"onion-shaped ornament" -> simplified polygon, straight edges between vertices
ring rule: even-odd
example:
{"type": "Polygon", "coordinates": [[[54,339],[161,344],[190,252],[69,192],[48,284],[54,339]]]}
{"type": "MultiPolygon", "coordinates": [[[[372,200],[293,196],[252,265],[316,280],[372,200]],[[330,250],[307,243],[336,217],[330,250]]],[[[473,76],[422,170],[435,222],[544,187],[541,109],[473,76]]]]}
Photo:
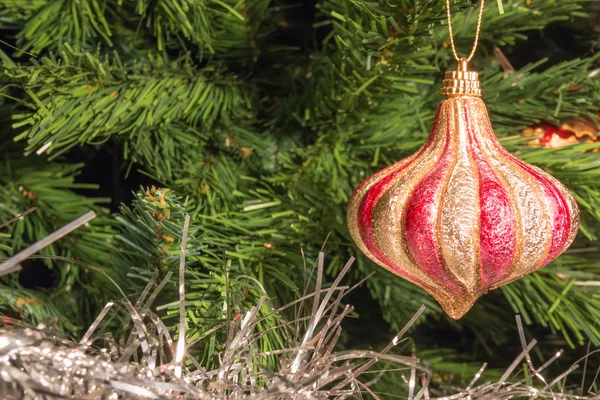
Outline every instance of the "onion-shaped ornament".
{"type": "Polygon", "coordinates": [[[417,153],[382,170],[365,180],[355,191],[350,199],[347,216],[350,233],[361,250],[378,265],[418,285],[434,297],[450,317],[458,319],[468,311],[479,297],[489,291],[516,280],[541,268],[557,257],[571,244],[578,230],[579,214],[575,199],[563,185],[547,173],[512,156],[495,138],[481,93],[477,72],[468,72],[464,59],[457,70],[448,72],[441,93],[449,97],[441,102],[428,140],[417,153]]]}

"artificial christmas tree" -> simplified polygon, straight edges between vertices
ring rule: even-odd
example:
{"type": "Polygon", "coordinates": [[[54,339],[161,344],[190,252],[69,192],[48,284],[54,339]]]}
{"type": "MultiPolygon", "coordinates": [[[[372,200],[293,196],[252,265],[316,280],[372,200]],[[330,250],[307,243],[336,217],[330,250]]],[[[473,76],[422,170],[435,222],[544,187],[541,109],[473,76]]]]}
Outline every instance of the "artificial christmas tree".
{"type": "MultiPolygon", "coordinates": [[[[149,278],[174,273],[162,292],[164,305],[176,300],[176,270],[183,214],[190,214],[188,281],[188,334],[224,321],[223,306],[246,309],[266,293],[274,307],[294,299],[311,283],[310,267],[325,242],[329,277],[334,277],[351,255],[358,259],[348,276],[355,283],[373,272],[375,266],[354,247],[346,227],[346,206],[353,188],[376,170],[414,152],[427,136],[444,70],[453,68],[443,0],[385,2],[326,0],[313,2],[206,0],[0,0],[0,27],[3,33],[0,111],[2,158],[0,224],[36,206],[35,211],[2,228],[0,243],[4,258],[92,208],[100,217],[41,253],[68,257],[102,268],[130,293],[142,290],[149,278]]],[[[597,57],[597,2],[579,0],[515,1],[486,3],[479,53],[471,62],[480,73],[492,124],[503,145],[523,160],[552,174],[573,192],[581,210],[581,231],[570,250],[543,270],[483,297],[460,323],[449,322],[426,292],[382,270],[351,296],[358,314],[340,345],[364,347],[390,338],[384,333],[401,328],[424,303],[427,307],[418,327],[420,355],[457,380],[470,379],[479,367],[471,362],[495,360],[499,364],[514,342],[514,313],[521,314],[527,327],[546,344],[538,356],[545,361],[556,353],[556,345],[600,345],[600,332],[594,324],[600,314],[598,251],[594,243],[600,232],[599,142],[548,149],[531,148],[519,132],[541,121],[558,125],[576,119],[596,118],[600,96],[597,57]],[[500,49],[516,70],[502,70],[496,49],[500,49]],[[370,323],[382,329],[364,329],[370,323]]],[[[63,330],[82,332],[108,300],[117,296],[103,277],[77,264],[47,258],[29,262],[18,275],[4,276],[3,312],[37,322],[56,314],[63,330]],[[43,274],[43,282],[26,278],[43,274]]],[[[451,1],[458,49],[469,48],[476,25],[478,6],[469,0],[451,1]]],[[[224,338],[215,334],[202,353],[213,359],[224,338]]],[[[267,333],[263,345],[278,349],[278,338],[267,333]]],[[[278,323],[272,319],[259,328],[267,331],[278,323]]],[[[159,311],[170,317],[173,305],[159,311]]],[[[175,331],[179,321],[166,319],[175,331]]]]}

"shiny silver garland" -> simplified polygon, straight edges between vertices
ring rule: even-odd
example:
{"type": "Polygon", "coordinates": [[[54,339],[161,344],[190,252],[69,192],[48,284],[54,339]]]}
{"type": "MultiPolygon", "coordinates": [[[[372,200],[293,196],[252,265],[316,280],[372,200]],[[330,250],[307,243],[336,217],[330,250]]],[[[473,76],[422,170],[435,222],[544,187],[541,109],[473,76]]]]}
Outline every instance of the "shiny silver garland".
{"type": "MultiPolygon", "coordinates": [[[[341,286],[342,279],[353,263],[351,259],[328,288],[322,288],[324,254],[319,254],[314,291],[283,307],[272,310],[272,315],[278,315],[287,308],[298,305],[310,312],[289,323],[301,328],[284,348],[266,353],[261,352],[257,345],[259,335],[256,326],[267,317],[258,313],[267,299],[264,299],[242,315],[212,329],[194,340],[195,344],[218,329],[228,329],[226,346],[220,355],[217,369],[206,370],[192,355],[193,344],[185,342],[185,240],[189,219],[186,217],[179,272],[179,292],[180,334],[175,341],[164,323],[150,308],[169,277],[170,273],[160,282],[153,278],[133,305],[124,295],[122,300],[129,319],[128,340],[117,341],[109,334],[98,334],[114,304],[108,303],[78,343],[53,330],[53,320],[34,327],[4,316],[0,325],[0,399],[204,399],[208,400],[287,399],[407,398],[412,400],[440,398],[451,399],[507,399],[518,398],[589,399],[598,397],[589,391],[586,397],[563,392],[564,381],[578,365],[573,366],[552,380],[544,377],[546,368],[559,357],[560,353],[541,366],[534,366],[529,354],[536,341],[526,343],[521,324],[517,318],[523,350],[498,382],[478,383],[485,364],[466,388],[435,388],[430,385],[432,371],[414,356],[393,355],[389,352],[399,344],[423,311],[423,306],[382,351],[335,351],[336,343],[342,332],[341,321],[353,310],[351,306],[342,306],[341,300],[353,287],[341,286]],[[372,387],[384,373],[398,375],[398,392],[390,394],[375,393],[372,387]],[[269,370],[261,361],[267,356],[277,356],[280,367],[277,371],[269,370]],[[534,384],[518,370],[524,361],[528,364],[534,384]],[[371,368],[379,362],[386,366],[375,371],[371,368]]],[[[0,265],[0,271],[15,271],[20,263],[18,255],[0,265]]],[[[61,230],[61,235],[74,228],[76,224],[61,230]]],[[[34,253],[30,251],[20,257],[29,257],[34,253]]]]}

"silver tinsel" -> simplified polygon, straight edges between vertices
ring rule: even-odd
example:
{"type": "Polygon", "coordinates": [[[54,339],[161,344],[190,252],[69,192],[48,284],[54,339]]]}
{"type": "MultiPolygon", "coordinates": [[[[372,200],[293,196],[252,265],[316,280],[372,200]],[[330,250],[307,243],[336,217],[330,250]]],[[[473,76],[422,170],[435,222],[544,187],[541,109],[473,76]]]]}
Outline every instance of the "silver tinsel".
{"type": "MultiPolygon", "coordinates": [[[[403,356],[389,353],[404,339],[405,335],[423,311],[423,306],[386,347],[379,351],[335,351],[336,343],[342,332],[341,322],[352,310],[351,306],[342,306],[341,300],[352,288],[340,284],[352,263],[351,259],[330,286],[323,290],[324,255],[320,253],[317,265],[315,290],[286,306],[272,311],[275,316],[293,305],[309,312],[288,323],[298,327],[297,333],[284,348],[264,353],[257,346],[259,335],[257,325],[268,316],[258,313],[265,303],[264,299],[240,316],[212,329],[194,340],[195,344],[218,329],[228,330],[226,346],[219,356],[219,366],[207,371],[192,355],[194,345],[185,341],[185,309],[184,296],[185,228],[179,275],[180,334],[176,342],[162,321],[150,308],[170,274],[160,282],[152,280],[134,304],[124,296],[123,301],[130,323],[125,340],[117,341],[109,334],[98,334],[115,304],[109,302],[79,342],[70,339],[54,331],[54,320],[35,327],[4,317],[0,326],[0,399],[197,399],[222,400],[261,399],[344,399],[348,398],[469,399],[549,398],[558,399],[600,398],[589,392],[586,397],[564,393],[564,382],[577,364],[551,380],[545,376],[546,368],[559,357],[560,353],[541,366],[534,365],[529,354],[536,341],[527,343],[519,319],[517,319],[523,350],[499,381],[479,383],[485,364],[466,388],[435,388],[430,385],[432,373],[415,355],[403,356]],[[397,375],[398,391],[390,394],[374,393],[372,387],[384,373],[397,375]],[[267,356],[277,356],[280,366],[277,371],[269,370],[262,361],[267,356]],[[529,365],[530,377],[522,376],[522,363],[529,365]]],[[[19,260],[9,260],[8,272],[18,268],[19,260]]]]}

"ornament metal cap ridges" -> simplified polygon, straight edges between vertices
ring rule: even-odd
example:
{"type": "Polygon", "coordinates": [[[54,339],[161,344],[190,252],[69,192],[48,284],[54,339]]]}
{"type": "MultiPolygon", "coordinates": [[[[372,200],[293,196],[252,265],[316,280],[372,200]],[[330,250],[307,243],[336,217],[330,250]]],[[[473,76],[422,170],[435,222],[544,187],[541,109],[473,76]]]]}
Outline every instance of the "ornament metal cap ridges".
{"type": "Polygon", "coordinates": [[[482,93],[478,73],[473,71],[468,71],[468,63],[465,58],[460,59],[457,71],[447,71],[440,92],[441,94],[449,97],[467,95],[481,97],[482,93]]]}
{"type": "Polygon", "coordinates": [[[468,71],[466,59],[460,59],[457,71],[448,71],[440,92],[447,97],[439,106],[429,138],[418,152],[378,172],[359,185],[349,201],[347,218],[350,233],[361,250],[378,265],[418,285],[434,297],[451,318],[460,319],[483,294],[540,269],[558,256],[572,243],[578,230],[579,213],[575,198],[560,182],[545,172],[514,157],[496,139],[483,101],[477,72],[468,71]]]}

